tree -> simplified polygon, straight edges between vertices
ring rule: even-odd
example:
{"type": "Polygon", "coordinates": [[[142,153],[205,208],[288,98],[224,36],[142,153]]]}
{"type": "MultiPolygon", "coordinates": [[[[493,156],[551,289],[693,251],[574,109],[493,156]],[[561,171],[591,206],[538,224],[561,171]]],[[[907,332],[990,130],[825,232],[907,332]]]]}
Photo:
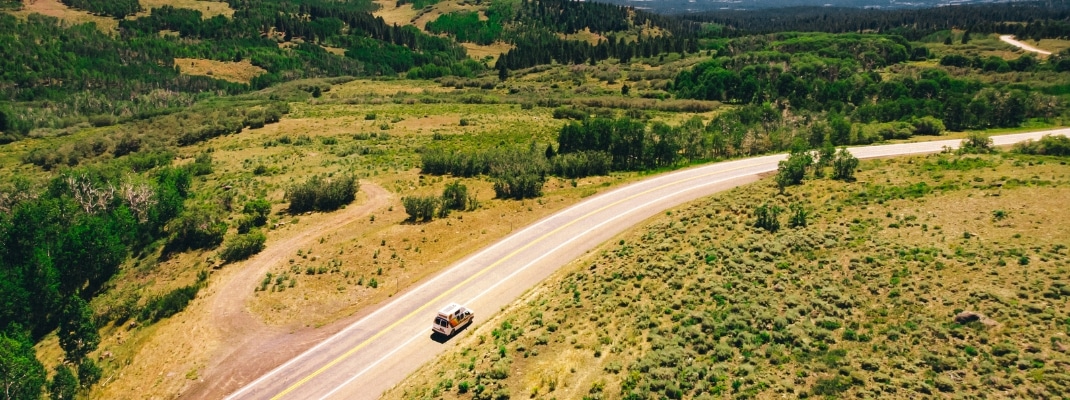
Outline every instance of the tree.
{"type": "Polygon", "coordinates": [[[467,187],[457,181],[453,181],[445,187],[442,195],[440,215],[444,217],[452,210],[464,211],[468,209],[469,205],[469,201],[467,187]]]}
{"type": "Polygon", "coordinates": [[[763,229],[770,232],[776,232],[780,227],[780,223],[778,217],[782,210],[780,206],[764,204],[755,209],[755,217],[756,215],[755,227],[763,229]]]}
{"type": "Polygon", "coordinates": [[[45,369],[36,358],[33,344],[25,333],[20,332],[20,327],[9,328],[10,333],[6,332],[0,333],[0,398],[7,400],[33,400],[41,397],[41,389],[46,382],[45,369]]]}
{"type": "Polygon", "coordinates": [[[623,96],[627,96],[628,95],[630,91],[630,87],[626,84],[623,84],[621,89],[621,93],[623,96]]]}
{"type": "Polygon", "coordinates": [[[0,132],[4,132],[8,130],[9,130],[10,126],[9,120],[6,111],[2,109],[0,109],[0,132]]]}
{"type": "Polygon", "coordinates": [[[101,379],[102,375],[102,370],[90,357],[82,360],[78,367],[78,378],[81,388],[87,391],[101,379]]]}
{"type": "Polygon", "coordinates": [[[73,399],[77,393],[79,384],[78,380],[68,367],[64,363],[55,367],[55,373],[49,385],[49,398],[53,400],[68,400],[73,399]]]}
{"type": "Polygon", "coordinates": [[[859,160],[845,148],[841,148],[835,155],[832,161],[834,171],[833,174],[833,179],[848,181],[853,181],[855,170],[859,164],[859,160]]]}
{"type": "Polygon", "coordinates": [[[851,123],[841,114],[834,113],[829,115],[829,125],[830,131],[829,135],[831,142],[835,145],[845,145],[850,144],[851,123]]]}
{"type": "Polygon", "coordinates": [[[808,151],[802,150],[803,151],[796,150],[791,153],[787,159],[778,163],[778,171],[775,177],[777,185],[781,192],[788,186],[797,185],[801,183],[805,176],[807,170],[813,163],[812,155],[808,151]]]}
{"type": "Polygon", "coordinates": [[[807,219],[810,213],[801,205],[792,203],[789,207],[792,212],[791,217],[790,215],[789,225],[794,228],[805,227],[807,226],[807,219]]]}
{"type": "Polygon", "coordinates": [[[59,329],[57,335],[59,339],[59,343],[66,355],[66,359],[71,362],[78,363],[85,359],[88,354],[97,348],[100,338],[97,328],[92,319],[92,311],[81,297],[76,294],[69,297],[61,312],[59,329]]]}
{"type": "Polygon", "coordinates": [[[499,61],[498,66],[498,76],[499,80],[503,82],[507,80],[509,75],[509,73],[508,69],[505,65],[505,64],[499,61]]]}

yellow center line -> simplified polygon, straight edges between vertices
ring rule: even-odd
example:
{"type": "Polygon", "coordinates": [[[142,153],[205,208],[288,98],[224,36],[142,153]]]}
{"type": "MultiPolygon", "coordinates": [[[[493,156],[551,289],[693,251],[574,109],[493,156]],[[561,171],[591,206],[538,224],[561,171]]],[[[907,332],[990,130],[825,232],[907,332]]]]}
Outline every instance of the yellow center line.
{"type": "Polygon", "coordinates": [[[561,226],[524,245],[494,262],[426,303],[346,352],[272,397],[271,400],[277,400],[295,390],[320,374],[346,359],[356,352],[408,320],[432,305],[439,302],[445,297],[479,277],[532,246],[586,218],[627,201],[667,187],[714,175],[726,173],[732,171],[753,167],[758,165],[747,165],[734,168],[713,172],[665,184],[633,195],[604,206],[588,213],[561,226]]]}

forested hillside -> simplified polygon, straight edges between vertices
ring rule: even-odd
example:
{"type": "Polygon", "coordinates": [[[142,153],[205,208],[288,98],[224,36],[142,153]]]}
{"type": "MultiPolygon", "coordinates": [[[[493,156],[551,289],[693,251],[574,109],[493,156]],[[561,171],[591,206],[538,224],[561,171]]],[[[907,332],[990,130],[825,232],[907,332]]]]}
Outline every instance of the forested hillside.
{"type": "Polygon", "coordinates": [[[166,7],[153,10],[148,16],[120,21],[118,38],[101,32],[91,25],[71,26],[54,18],[32,15],[24,20],[0,14],[0,110],[5,116],[4,141],[11,142],[37,128],[65,128],[102,115],[101,121],[140,119],[178,109],[206,96],[233,94],[264,88],[279,82],[304,78],[342,76],[368,76],[401,73],[415,67],[431,64],[445,68],[451,75],[470,76],[484,67],[465,58],[465,51],[452,40],[427,35],[412,26],[389,26],[369,13],[376,5],[367,1],[340,2],[312,0],[298,3],[268,0],[232,1],[231,6],[237,10],[232,18],[218,16],[204,20],[198,11],[166,7]],[[245,86],[211,78],[183,75],[173,59],[181,57],[229,61],[248,60],[267,71],[245,86]],[[345,49],[345,56],[326,51],[325,46],[345,49]]]}
{"type": "MultiPolygon", "coordinates": [[[[995,34],[1017,34],[1022,39],[1066,39],[1070,12],[1067,1],[953,7],[919,11],[799,9],[715,13],[674,17],[603,3],[557,0],[496,0],[458,3],[422,26],[387,24],[371,0],[227,0],[234,14],[207,16],[175,5],[147,10],[138,1],[68,0],[71,8],[116,18],[115,31],[36,14],[0,13],[0,384],[9,389],[0,399],[86,396],[104,374],[196,382],[205,367],[200,359],[176,378],[144,377],[144,370],[126,369],[154,332],[146,328],[185,309],[209,282],[209,271],[257,253],[276,230],[299,225],[306,212],[330,212],[357,200],[358,180],[366,180],[402,200],[379,215],[361,216],[368,226],[397,223],[397,232],[419,232],[446,218],[442,232],[457,232],[474,219],[496,230],[504,217],[580,200],[609,185],[653,171],[704,162],[788,150],[813,150],[831,156],[837,147],[977,130],[1066,126],[1070,120],[1070,42],[1057,40],[1051,56],[1024,54],[999,41],[995,34]],[[224,81],[219,74],[190,72],[199,61],[255,67],[247,80],[224,81]],[[101,362],[104,326],[133,338],[121,358],[101,362]],[[507,50],[498,57],[469,58],[479,46],[507,50]],[[162,279],[156,277],[172,266],[183,271],[162,279]],[[463,219],[449,217],[450,212],[472,212],[463,219]]],[[[389,279],[402,291],[407,272],[431,273],[445,265],[410,261],[439,242],[396,237],[401,246],[371,235],[343,240],[328,268],[303,249],[281,269],[274,269],[254,292],[271,302],[275,292],[328,291],[350,304],[384,298],[367,294],[389,279]],[[320,288],[295,287],[299,275],[304,283],[326,280],[320,288]]],[[[431,14],[437,1],[398,3],[431,14]]],[[[22,3],[0,0],[0,10],[18,9],[22,3]]],[[[175,386],[152,389],[177,396],[175,386]]],[[[493,239],[479,226],[479,241],[493,239]]]]}
{"type": "Polygon", "coordinates": [[[892,10],[826,7],[795,7],[745,11],[723,10],[681,15],[684,20],[709,22],[722,26],[724,34],[729,36],[790,31],[821,32],[835,33],[872,31],[897,34],[913,41],[938,31],[954,29],[962,29],[980,33],[994,33],[1013,34],[1021,38],[1050,38],[1070,36],[1070,0],[1046,0],[1009,3],[964,5],[949,7],[892,10]]]}

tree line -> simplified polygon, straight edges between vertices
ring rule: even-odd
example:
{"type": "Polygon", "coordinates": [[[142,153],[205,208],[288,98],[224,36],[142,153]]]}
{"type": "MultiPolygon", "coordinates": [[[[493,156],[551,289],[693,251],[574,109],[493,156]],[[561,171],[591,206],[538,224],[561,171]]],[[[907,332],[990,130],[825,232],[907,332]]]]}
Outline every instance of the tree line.
{"type": "Polygon", "coordinates": [[[451,39],[425,34],[414,27],[390,25],[368,12],[378,7],[370,1],[337,2],[322,0],[311,0],[298,3],[276,0],[232,0],[229,5],[236,10],[232,17],[217,16],[203,20],[201,12],[167,6],[151,10],[150,15],[119,21],[119,37],[108,36],[91,24],[70,25],[55,18],[34,14],[23,20],[8,14],[0,15],[0,108],[4,142],[14,141],[36,128],[65,128],[98,116],[135,118],[188,107],[199,95],[230,95],[263,88],[293,79],[340,76],[366,76],[403,73],[423,66],[436,66],[432,73],[470,76],[482,70],[482,65],[467,58],[464,49],[451,39]],[[246,85],[202,76],[183,75],[173,59],[181,57],[231,61],[247,60],[267,71],[246,85]],[[286,40],[304,39],[292,46],[281,49],[278,39],[262,34],[271,31],[281,32],[286,40]],[[333,46],[348,49],[344,57],[328,52],[322,46],[333,46]],[[159,35],[162,30],[175,31],[178,35],[159,35]]]}
{"type": "MultiPolygon", "coordinates": [[[[717,50],[718,57],[681,72],[674,79],[672,90],[679,97],[721,101],[726,103],[756,105],[772,102],[783,108],[798,112],[803,111],[836,113],[850,117],[853,122],[872,123],[908,122],[927,117],[939,119],[949,129],[955,130],[1018,126],[1027,118],[1052,116],[1058,113],[1058,100],[1024,84],[998,90],[975,80],[951,77],[945,70],[938,68],[923,69],[915,76],[884,78],[872,71],[877,68],[900,63],[921,54],[899,36],[844,34],[837,35],[784,33],[730,40],[717,50]]],[[[1023,56],[1013,62],[977,61],[985,70],[1035,70],[1054,67],[1023,56]],[[991,62],[999,66],[984,67],[991,62]]],[[[947,65],[965,65],[969,60],[952,55],[943,57],[941,63],[947,65]]],[[[833,144],[840,145],[852,143],[846,138],[834,139],[833,144]]]]}
{"type": "Polygon", "coordinates": [[[719,34],[731,37],[789,31],[840,33],[853,32],[875,32],[901,35],[911,40],[917,40],[936,32],[954,29],[962,29],[979,33],[997,33],[1014,34],[1023,38],[1064,38],[1070,36],[1070,2],[1063,0],[1034,1],[986,4],[967,4],[950,7],[937,7],[921,9],[876,9],[821,7],[795,7],[746,11],[732,10],[723,10],[681,15],[682,19],[699,22],[710,22],[720,26],[719,34]]]}

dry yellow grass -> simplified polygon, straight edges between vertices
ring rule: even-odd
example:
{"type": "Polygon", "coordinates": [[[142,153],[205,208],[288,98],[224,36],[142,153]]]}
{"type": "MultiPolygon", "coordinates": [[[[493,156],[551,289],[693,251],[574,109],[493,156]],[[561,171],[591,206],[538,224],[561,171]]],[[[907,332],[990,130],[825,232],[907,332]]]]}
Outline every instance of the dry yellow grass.
{"type": "Polygon", "coordinates": [[[24,18],[31,14],[35,13],[55,17],[72,24],[78,24],[91,22],[96,24],[99,29],[104,32],[111,33],[117,32],[118,20],[106,17],[93,15],[87,12],[72,9],[63,4],[58,0],[23,0],[23,9],[12,14],[24,18]]]}
{"type": "Polygon", "coordinates": [[[1043,39],[1039,41],[1029,40],[1022,41],[1040,49],[1052,52],[1054,54],[1065,50],[1070,49],[1070,40],[1060,39],[1043,39]]]}
{"type": "Polygon", "coordinates": [[[175,58],[175,64],[183,74],[189,75],[206,76],[238,83],[249,83],[250,80],[266,72],[266,70],[251,64],[250,60],[245,60],[238,62],[227,62],[201,59],[175,58]]]}
{"type": "Polygon", "coordinates": [[[1066,365],[1066,297],[1058,294],[1066,275],[1068,227],[1062,202],[1070,192],[1067,167],[1059,159],[930,155],[863,162],[857,183],[811,180],[781,196],[769,179],[656,215],[643,227],[621,235],[554,274],[531,293],[457,340],[455,347],[382,396],[386,399],[465,399],[474,391],[520,398],[577,398],[592,395],[619,399],[635,389],[643,398],[682,389],[683,398],[717,398],[745,394],[752,398],[797,398],[804,394],[836,394],[847,399],[871,395],[906,398],[922,393],[955,392],[966,397],[991,392],[1001,397],[1048,397],[1065,391],[1065,369],[1046,367],[1066,365]],[[802,202],[812,209],[809,228],[783,228],[777,235],[752,229],[754,205],[764,203],[802,202]],[[918,198],[855,201],[883,187],[903,187],[919,181],[945,186],[918,198]],[[951,318],[963,309],[982,312],[996,320],[996,325],[960,325],[951,318]],[[814,250],[789,250],[790,256],[772,256],[807,240],[816,239],[814,250]],[[750,340],[747,329],[771,335],[772,340],[750,340]],[[807,306],[801,315],[780,302],[807,306]],[[995,349],[1001,345],[1014,351],[1006,357],[995,349]],[[849,299],[831,307],[826,299],[849,299]],[[990,368],[997,362],[1014,368],[990,368]],[[806,336],[801,342],[781,339],[806,336]],[[836,326],[818,324],[832,319],[836,326]]]}
{"type": "MultiPolygon", "coordinates": [[[[403,5],[398,8],[396,0],[377,0],[374,2],[380,6],[378,10],[374,12],[374,15],[383,18],[385,23],[389,25],[396,24],[400,26],[411,24],[418,13],[418,10],[413,9],[411,5],[403,5]]],[[[417,27],[422,29],[422,25],[417,27]]]]}
{"type": "Polygon", "coordinates": [[[605,36],[595,33],[591,32],[589,28],[585,28],[585,29],[574,34],[558,34],[558,38],[559,37],[566,40],[577,41],[586,41],[592,45],[596,45],[600,41],[606,40],[605,36]]]}
{"type": "Polygon", "coordinates": [[[189,9],[200,11],[205,19],[220,15],[230,17],[234,14],[234,10],[227,3],[219,1],[195,0],[139,0],[141,6],[145,10],[130,18],[136,18],[142,16],[146,16],[151,13],[151,9],[166,6],[189,9]]]}
{"type": "Polygon", "coordinates": [[[500,41],[490,45],[480,45],[472,43],[460,43],[466,50],[469,57],[476,60],[487,61],[488,65],[493,66],[497,59],[500,55],[509,51],[515,47],[510,44],[500,41]]]}

